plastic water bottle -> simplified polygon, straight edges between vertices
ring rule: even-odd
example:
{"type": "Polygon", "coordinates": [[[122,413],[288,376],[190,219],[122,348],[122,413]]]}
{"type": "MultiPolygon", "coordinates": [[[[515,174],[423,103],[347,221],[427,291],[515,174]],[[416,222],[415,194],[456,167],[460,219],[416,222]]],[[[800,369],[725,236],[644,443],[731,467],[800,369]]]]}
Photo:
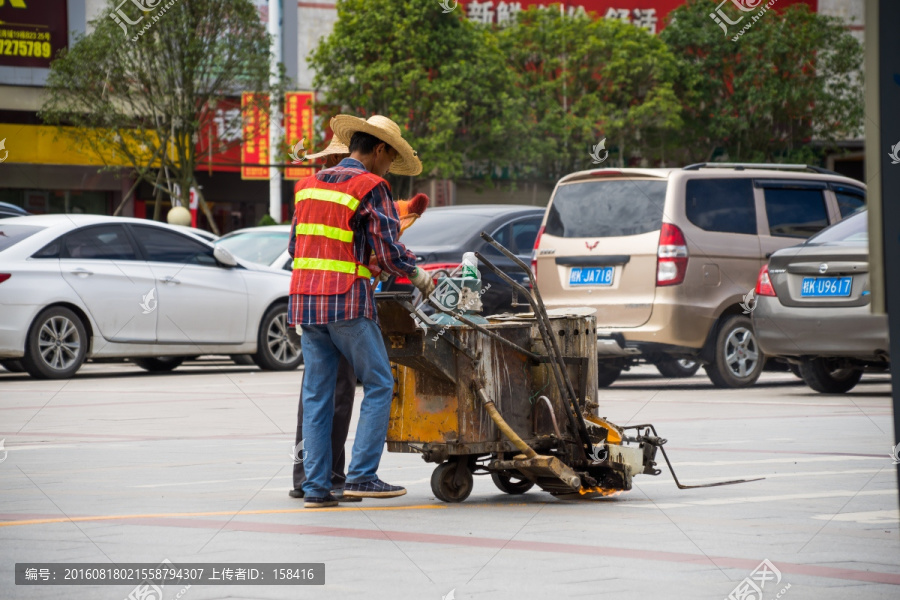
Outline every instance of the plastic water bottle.
{"type": "Polygon", "coordinates": [[[461,278],[466,279],[480,279],[480,275],[477,268],[478,264],[478,260],[473,252],[467,252],[463,254],[462,265],[462,269],[461,278]]]}

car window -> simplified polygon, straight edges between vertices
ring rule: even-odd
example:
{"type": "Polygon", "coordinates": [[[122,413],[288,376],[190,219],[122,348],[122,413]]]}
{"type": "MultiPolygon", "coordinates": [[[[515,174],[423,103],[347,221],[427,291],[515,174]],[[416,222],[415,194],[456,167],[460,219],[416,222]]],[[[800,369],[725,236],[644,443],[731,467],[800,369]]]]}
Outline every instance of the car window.
{"type": "Polygon", "coordinates": [[[661,229],[667,182],[658,180],[603,180],[571,183],[562,185],[557,188],[548,212],[545,234],[570,238],[593,237],[612,237],[636,235],[661,229]]]}
{"type": "Polygon", "coordinates": [[[511,227],[512,245],[512,251],[517,254],[521,255],[528,254],[533,250],[536,238],[541,224],[542,216],[532,218],[524,219],[514,222],[511,227]]]}
{"type": "MultiPolygon", "coordinates": [[[[506,248],[515,253],[512,242],[510,223],[506,223],[501,227],[493,232],[491,234],[495,241],[502,245],[506,248]]],[[[492,246],[488,245],[494,253],[499,253],[492,246]]]]}
{"type": "Polygon", "coordinates": [[[841,242],[862,243],[868,243],[868,217],[866,211],[861,211],[827,228],[810,238],[806,243],[809,245],[841,242]]]}
{"type": "Polygon", "coordinates": [[[70,233],[63,238],[62,253],[62,258],[112,260],[137,260],[137,253],[123,225],[111,225],[105,225],[85,227],[70,233]]]}
{"type": "Polygon", "coordinates": [[[21,241],[45,228],[43,227],[34,226],[28,225],[20,225],[4,224],[0,223],[0,252],[21,241]]]}
{"type": "Polygon", "coordinates": [[[206,266],[215,266],[217,262],[213,256],[213,249],[176,232],[156,227],[136,225],[132,227],[148,261],[187,264],[194,264],[206,266]]]}
{"type": "Polygon", "coordinates": [[[756,213],[752,179],[743,178],[741,179],[693,179],[688,181],[686,187],[686,216],[693,224],[707,231],[728,233],[757,234],[756,213]]]}
{"type": "Polygon", "coordinates": [[[824,198],[821,189],[766,188],[764,192],[770,235],[782,237],[790,237],[807,238],[816,233],[828,225],[828,216],[824,198]]]}
{"type": "Polygon", "coordinates": [[[405,231],[400,241],[410,248],[456,247],[471,239],[475,234],[479,234],[491,218],[481,214],[434,209],[426,211],[409,229],[405,231]]]}
{"type": "Polygon", "coordinates": [[[855,193],[847,188],[842,190],[834,190],[842,219],[847,217],[866,205],[865,196],[859,193],[855,193]]]}
{"type": "Polygon", "coordinates": [[[257,232],[253,231],[240,233],[223,237],[214,243],[223,247],[238,258],[265,265],[271,265],[288,247],[290,240],[290,231],[276,231],[268,230],[257,232]]]}

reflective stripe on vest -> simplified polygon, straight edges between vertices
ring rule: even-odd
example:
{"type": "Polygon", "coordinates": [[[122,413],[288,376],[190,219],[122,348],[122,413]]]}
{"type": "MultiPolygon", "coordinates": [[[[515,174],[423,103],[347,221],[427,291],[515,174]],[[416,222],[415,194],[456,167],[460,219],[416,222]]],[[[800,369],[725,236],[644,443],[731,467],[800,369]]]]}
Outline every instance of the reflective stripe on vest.
{"type": "Polygon", "coordinates": [[[348,243],[352,243],[354,235],[353,232],[322,224],[305,224],[301,223],[296,226],[296,235],[311,235],[320,236],[348,243]]]}
{"type": "Polygon", "coordinates": [[[372,277],[370,270],[366,267],[353,262],[336,260],[312,258],[294,258],[293,265],[293,269],[303,269],[329,271],[348,274],[358,275],[359,277],[370,278],[372,277]]]}
{"type": "Polygon", "coordinates": [[[315,188],[306,188],[297,192],[295,196],[295,204],[302,200],[311,199],[336,203],[345,206],[355,212],[359,204],[359,200],[348,194],[332,190],[328,190],[315,188]]]}

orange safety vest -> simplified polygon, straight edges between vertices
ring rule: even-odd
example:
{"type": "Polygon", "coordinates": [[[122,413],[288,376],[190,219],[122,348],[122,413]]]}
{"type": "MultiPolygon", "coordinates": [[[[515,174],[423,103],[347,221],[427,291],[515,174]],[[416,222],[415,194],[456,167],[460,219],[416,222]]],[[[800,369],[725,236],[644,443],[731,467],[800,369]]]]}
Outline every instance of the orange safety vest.
{"type": "Polygon", "coordinates": [[[369,279],[372,272],[364,265],[359,263],[354,254],[354,232],[351,228],[350,221],[357,211],[361,200],[377,185],[386,181],[372,173],[364,172],[340,183],[326,183],[312,176],[298,182],[295,188],[296,239],[290,293],[309,295],[333,295],[347,293],[357,278],[369,279]]]}

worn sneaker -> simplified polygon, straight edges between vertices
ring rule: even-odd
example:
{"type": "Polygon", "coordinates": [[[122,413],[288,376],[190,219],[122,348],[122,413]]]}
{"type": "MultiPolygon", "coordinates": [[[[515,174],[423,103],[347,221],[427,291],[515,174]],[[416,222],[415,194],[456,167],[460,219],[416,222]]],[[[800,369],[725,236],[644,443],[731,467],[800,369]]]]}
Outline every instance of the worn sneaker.
{"type": "Polygon", "coordinates": [[[405,495],[407,491],[404,487],[390,485],[377,478],[375,480],[362,483],[346,483],[344,490],[344,497],[357,497],[362,498],[366,497],[375,498],[387,498],[405,495]]]}
{"type": "Polygon", "coordinates": [[[339,501],[330,492],[327,496],[321,497],[307,496],[304,500],[304,508],[321,508],[337,506],[339,501]]]}

